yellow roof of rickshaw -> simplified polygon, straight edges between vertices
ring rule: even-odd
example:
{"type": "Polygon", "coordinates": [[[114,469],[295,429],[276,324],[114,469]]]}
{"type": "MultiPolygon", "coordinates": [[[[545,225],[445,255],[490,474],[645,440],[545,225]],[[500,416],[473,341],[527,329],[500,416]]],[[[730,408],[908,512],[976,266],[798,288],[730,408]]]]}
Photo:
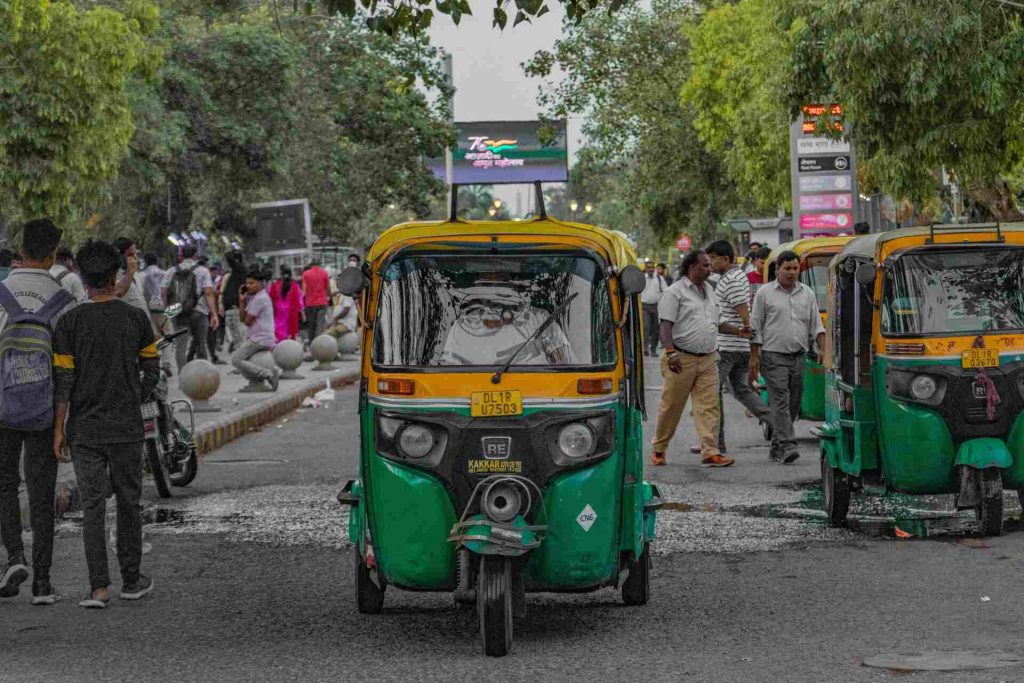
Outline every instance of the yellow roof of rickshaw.
{"type": "Polygon", "coordinates": [[[527,221],[421,221],[398,224],[384,231],[371,246],[366,259],[372,262],[399,243],[431,237],[443,240],[461,236],[470,237],[497,235],[527,235],[568,237],[586,240],[595,243],[609,254],[613,265],[620,269],[628,265],[636,265],[637,259],[635,251],[627,236],[622,232],[609,230],[593,225],[565,222],[549,218],[527,221]]]}
{"type": "Polygon", "coordinates": [[[826,237],[810,237],[783,243],[772,249],[766,262],[773,262],[783,251],[792,250],[800,256],[817,251],[826,251],[830,250],[837,251],[854,238],[853,236],[830,236],[826,237]]]}
{"type": "MultiPolygon", "coordinates": [[[[927,238],[932,236],[932,228],[928,226],[907,228],[861,236],[852,239],[840,252],[836,260],[842,261],[850,257],[859,257],[870,260],[875,261],[884,244],[897,239],[909,237],[916,237],[927,238]]],[[[934,234],[938,237],[947,238],[958,235],[978,235],[985,232],[995,232],[995,226],[976,226],[964,225],[962,230],[952,229],[945,229],[934,234]]],[[[1004,233],[1024,234],[1024,223],[1009,223],[999,225],[999,230],[1004,233]]]]}

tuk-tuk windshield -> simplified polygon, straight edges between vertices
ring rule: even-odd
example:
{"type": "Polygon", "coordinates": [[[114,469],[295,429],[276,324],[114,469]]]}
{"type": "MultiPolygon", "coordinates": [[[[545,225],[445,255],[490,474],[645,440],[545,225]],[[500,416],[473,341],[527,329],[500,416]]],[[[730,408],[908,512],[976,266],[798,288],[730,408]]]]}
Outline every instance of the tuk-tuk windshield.
{"type": "Polygon", "coordinates": [[[800,274],[800,281],[809,286],[816,296],[819,312],[825,312],[827,307],[828,266],[832,255],[813,255],[807,257],[800,274]]]}
{"type": "Polygon", "coordinates": [[[412,253],[401,255],[389,264],[382,276],[372,360],[379,367],[485,367],[489,370],[504,363],[544,322],[559,304],[576,295],[555,321],[515,357],[513,368],[536,366],[592,367],[613,365],[616,361],[615,331],[607,282],[599,263],[587,255],[542,253],[505,255],[412,253]]]}
{"type": "Polygon", "coordinates": [[[886,272],[882,312],[882,333],[889,336],[942,335],[972,334],[993,331],[1019,331],[1024,329],[1024,248],[973,248],[968,249],[926,251],[902,255],[886,272]]]}

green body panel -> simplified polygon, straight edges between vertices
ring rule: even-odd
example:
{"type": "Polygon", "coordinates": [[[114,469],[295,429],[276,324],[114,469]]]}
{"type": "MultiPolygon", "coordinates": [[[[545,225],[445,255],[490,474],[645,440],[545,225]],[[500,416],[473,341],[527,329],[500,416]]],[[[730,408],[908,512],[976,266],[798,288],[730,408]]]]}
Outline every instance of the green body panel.
{"type": "Polygon", "coordinates": [[[821,432],[821,446],[831,466],[853,476],[860,476],[864,471],[878,469],[878,432],[875,420],[875,399],[870,387],[845,385],[837,380],[836,372],[828,372],[824,378],[823,398],[825,398],[824,411],[825,422],[821,432]],[[844,410],[845,396],[852,397],[853,413],[844,410]]]}
{"type": "MultiPolygon", "coordinates": [[[[517,514],[509,526],[518,533],[523,547],[519,548],[510,548],[508,543],[503,544],[477,539],[465,541],[465,546],[472,552],[483,555],[519,556],[526,553],[541,537],[540,533],[526,528],[528,524],[522,516],[517,514]]],[[[493,538],[493,525],[484,514],[477,514],[471,518],[480,523],[469,527],[465,533],[472,536],[485,537],[489,539],[493,538]]]]}
{"type": "MultiPolygon", "coordinates": [[[[628,421],[626,408],[616,403],[616,446],[608,457],[591,467],[567,472],[554,478],[545,488],[543,512],[529,523],[549,526],[539,547],[530,551],[523,572],[526,583],[532,590],[584,589],[617,581],[621,551],[639,554],[645,542],[653,539],[655,511],[644,512],[644,503],[654,496],[650,485],[642,481],[642,441],[639,411],[631,408],[628,421]],[[588,531],[576,519],[588,504],[597,515],[588,531]]],[[[361,396],[361,462],[362,504],[353,508],[349,523],[350,539],[361,548],[365,528],[370,533],[379,570],[389,582],[405,587],[430,590],[448,590],[454,587],[457,544],[447,540],[462,510],[456,510],[442,482],[429,473],[388,460],[375,453],[375,407],[361,396]]],[[[425,412],[452,412],[468,415],[469,408],[418,408],[425,412]]],[[[467,542],[467,547],[477,552],[487,552],[487,542],[467,542]]],[[[526,408],[524,415],[539,410],[526,408]]]]}
{"type": "Polygon", "coordinates": [[[1010,431],[1006,444],[1012,457],[1013,461],[1002,473],[1003,484],[1006,489],[1024,489],[1024,413],[1020,413],[1016,418],[1010,431]]]}
{"type": "Polygon", "coordinates": [[[816,421],[822,421],[825,417],[825,372],[821,364],[811,357],[806,357],[803,376],[803,390],[800,407],[800,417],[807,420],[816,421]]]}
{"type": "Polygon", "coordinates": [[[1010,453],[1005,442],[995,438],[976,438],[963,442],[958,449],[955,461],[956,466],[963,465],[977,469],[996,468],[1007,468],[1013,463],[1013,457],[1010,453]]]}

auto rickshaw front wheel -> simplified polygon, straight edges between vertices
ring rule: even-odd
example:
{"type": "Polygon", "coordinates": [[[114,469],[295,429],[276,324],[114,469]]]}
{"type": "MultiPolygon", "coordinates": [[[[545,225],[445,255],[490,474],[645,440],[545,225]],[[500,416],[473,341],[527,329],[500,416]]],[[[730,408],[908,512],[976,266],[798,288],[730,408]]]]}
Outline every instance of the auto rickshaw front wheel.
{"type": "Polygon", "coordinates": [[[645,543],[644,548],[636,561],[630,563],[627,576],[622,586],[622,595],[623,601],[626,605],[635,606],[645,605],[649,599],[650,588],[649,583],[651,561],[649,552],[649,544],[645,543]]]}
{"type": "Polygon", "coordinates": [[[999,469],[994,467],[980,470],[978,473],[980,481],[980,493],[979,502],[975,510],[979,531],[982,536],[999,536],[1002,532],[1003,504],[1001,473],[999,469]]]}
{"type": "Polygon", "coordinates": [[[822,488],[824,504],[828,525],[832,527],[841,527],[845,525],[849,507],[851,491],[849,476],[831,466],[826,455],[822,452],[821,461],[822,488]]]}
{"type": "Polygon", "coordinates": [[[382,610],[386,585],[378,571],[377,576],[380,584],[375,583],[371,573],[357,547],[353,549],[355,574],[354,581],[356,593],[358,611],[363,614],[378,614],[382,610]]]}
{"type": "Polygon", "coordinates": [[[486,555],[481,557],[477,587],[477,603],[481,637],[486,655],[497,657],[504,656],[510,653],[512,648],[513,628],[512,571],[510,558],[486,555]]]}

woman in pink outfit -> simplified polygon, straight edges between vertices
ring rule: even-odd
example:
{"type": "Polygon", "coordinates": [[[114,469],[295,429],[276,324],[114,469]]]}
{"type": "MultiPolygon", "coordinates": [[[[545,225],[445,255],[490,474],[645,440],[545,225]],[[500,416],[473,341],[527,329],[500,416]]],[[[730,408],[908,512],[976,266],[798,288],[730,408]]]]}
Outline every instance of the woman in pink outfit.
{"type": "Polygon", "coordinates": [[[278,342],[287,339],[297,339],[300,323],[300,319],[304,317],[303,311],[304,305],[301,289],[292,279],[292,270],[286,266],[281,266],[281,278],[274,281],[269,288],[269,295],[274,305],[275,336],[278,342]]]}

